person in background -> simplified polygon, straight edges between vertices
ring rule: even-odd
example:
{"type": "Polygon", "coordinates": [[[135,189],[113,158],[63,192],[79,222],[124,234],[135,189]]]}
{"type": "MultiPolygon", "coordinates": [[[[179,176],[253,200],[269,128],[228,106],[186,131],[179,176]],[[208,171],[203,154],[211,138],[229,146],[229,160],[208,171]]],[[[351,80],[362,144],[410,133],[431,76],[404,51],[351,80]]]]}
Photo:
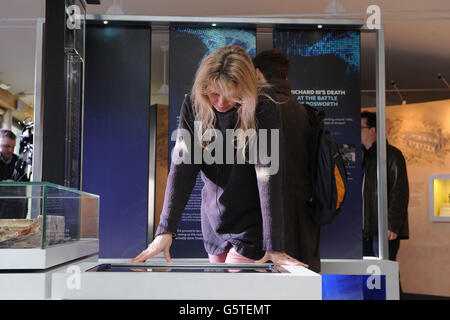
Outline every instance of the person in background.
{"type": "Polygon", "coordinates": [[[319,234],[320,226],[312,221],[307,202],[312,192],[311,159],[311,145],[312,133],[307,112],[304,106],[297,102],[291,93],[291,88],[288,81],[289,61],[285,54],[277,50],[267,50],[258,54],[253,60],[256,70],[257,77],[260,82],[268,84],[274,91],[276,95],[275,100],[279,102],[282,135],[285,150],[282,174],[282,192],[284,212],[285,246],[286,253],[307,264],[312,271],[320,272],[320,261],[319,234]]]}
{"type": "Polygon", "coordinates": [[[258,161],[254,164],[248,162],[240,164],[235,161],[231,163],[224,159],[211,164],[206,163],[204,158],[198,164],[191,149],[194,144],[199,144],[205,152],[209,143],[203,139],[208,129],[218,130],[225,138],[227,128],[238,132],[231,155],[235,160],[239,153],[245,152],[249,144],[245,134],[251,129],[279,130],[279,120],[277,106],[264,94],[258,95],[257,82],[251,58],[245,50],[237,46],[227,46],[217,50],[203,59],[197,72],[191,94],[186,96],[181,109],[179,127],[189,133],[189,137],[177,140],[172,157],[172,161],[167,183],[163,208],[155,238],[149,246],[130,262],[135,263],[142,262],[163,251],[167,261],[171,263],[170,247],[183,211],[194,187],[199,172],[204,183],[201,206],[201,221],[204,246],[211,263],[263,263],[267,261],[284,265],[304,265],[284,252],[282,203],[280,190],[281,183],[279,170],[269,175],[267,164],[258,161]],[[177,163],[173,160],[175,153],[191,161],[177,163]]]}
{"type": "MultiPolygon", "coordinates": [[[[5,129],[0,129],[0,181],[13,181],[13,176],[16,163],[19,158],[14,152],[16,144],[16,135],[11,130],[5,129]]],[[[0,219],[24,219],[27,215],[27,199],[0,199],[0,219]]],[[[10,192],[14,192],[18,196],[22,196],[24,189],[19,187],[10,187],[10,192]]]]}
{"type": "MultiPolygon", "coordinates": [[[[377,152],[376,141],[377,137],[376,128],[376,114],[371,112],[366,111],[361,114],[361,137],[363,152],[363,210],[364,214],[363,223],[363,256],[378,256],[378,218],[377,195],[377,152]]],[[[408,213],[409,188],[406,164],[404,157],[401,151],[390,144],[386,143],[386,158],[388,201],[388,226],[389,260],[396,261],[397,254],[400,246],[400,239],[409,239],[408,213]]]]}
{"type": "MultiPolygon", "coordinates": [[[[377,185],[377,150],[376,141],[377,137],[376,128],[376,114],[371,112],[366,111],[361,113],[361,138],[363,153],[363,178],[362,182],[363,206],[363,256],[379,256],[377,185]]],[[[409,238],[408,212],[409,192],[409,186],[405,159],[401,151],[395,147],[386,142],[387,197],[388,242],[389,260],[396,261],[398,252],[400,247],[400,240],[409,238]]],[[[402,300],[403,292],[399,281],[400,296],[402,300]]]]}
{"type": "Polygon", "coordinates": [[[11,180],[13,176],[15,165],[18,159],[18,155],[14,154],[14,150],[16,145],[16,136],[11,130],[5,129],[0,129],[0,181],[7,180],[11,180]]]}

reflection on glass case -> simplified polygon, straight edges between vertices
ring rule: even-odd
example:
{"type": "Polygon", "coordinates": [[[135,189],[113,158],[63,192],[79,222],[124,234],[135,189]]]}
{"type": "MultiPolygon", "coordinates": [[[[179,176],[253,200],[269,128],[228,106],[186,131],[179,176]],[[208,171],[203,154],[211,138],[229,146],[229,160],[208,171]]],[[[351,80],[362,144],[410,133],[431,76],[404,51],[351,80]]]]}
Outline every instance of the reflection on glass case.
{"type": "Polygon", "coordinates": [[[59,244],[85,239],[98,239],[99,211],[99,196],[73,189],[46,182],[0,182],[0,248],[39,248],[44,249],[59,244]]]}
{"type": "Polygon", "coordinates": [[[450,222],[450,174],[446,175],[433,175],[429,176],[429,190],[430,212],[430,220],[438,222],[450,222]]]}

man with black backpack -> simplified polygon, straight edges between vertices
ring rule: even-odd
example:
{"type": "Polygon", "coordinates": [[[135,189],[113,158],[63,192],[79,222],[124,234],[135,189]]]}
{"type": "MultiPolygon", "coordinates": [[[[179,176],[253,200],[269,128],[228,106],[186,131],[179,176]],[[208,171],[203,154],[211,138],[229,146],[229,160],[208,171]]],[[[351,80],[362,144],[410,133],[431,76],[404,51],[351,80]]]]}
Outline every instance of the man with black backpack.
{"type": "Polygon", "coordinates": [[[305,106],[299,104],[291,94],[291,89],[287,77],[289,69],[289,61],[285,54],[277,50],[268,50],[258,54],[253,61],[255,65],[258,80],[269,84],[275,93],[274,99],[280,103],[281,129],[280,139],[283,139],[285,154],[283,158],[285,163],[280,164],[283,180],[283,206],[285,230],[285,253],[308,265],[312,271],[320,272],[320,255],[319,244],[320,238],[319,233],[320,225],[313,220],[307,204],[313,192],[311,167],[312,161],[312,144],[313,132],[305,106]]]}

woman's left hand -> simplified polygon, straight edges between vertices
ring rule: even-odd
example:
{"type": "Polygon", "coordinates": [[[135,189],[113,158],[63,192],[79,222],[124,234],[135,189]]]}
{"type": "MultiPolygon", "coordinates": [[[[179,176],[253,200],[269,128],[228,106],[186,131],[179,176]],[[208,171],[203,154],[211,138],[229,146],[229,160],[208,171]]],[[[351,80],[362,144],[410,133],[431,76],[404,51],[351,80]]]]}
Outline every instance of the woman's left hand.
{"type": "Polygon", "coordinates": [[[255,263],[261,264],[266,262],[270,260],[271,261],[276,265],[287,265],[302,266],[308,268],[309,266],[291,257],[285,253],[284,252],[270,251],[266,251],[266,252],[263,258],[259,260],[255,261],[255,263]]]}

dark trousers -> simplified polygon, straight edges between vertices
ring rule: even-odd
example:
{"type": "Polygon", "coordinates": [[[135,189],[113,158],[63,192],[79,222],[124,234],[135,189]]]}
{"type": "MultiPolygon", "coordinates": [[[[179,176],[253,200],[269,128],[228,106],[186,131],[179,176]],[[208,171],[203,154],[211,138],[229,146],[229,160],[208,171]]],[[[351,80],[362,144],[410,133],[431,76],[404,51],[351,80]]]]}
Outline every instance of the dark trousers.
{"type": "MultiPolygon", "coordinates": [[[[373,256],[378,257],[379,253],[378,236],[374,236],[367,238],[363,238],[363,256],[373,256]]],[[[389,260],[394,261],[396,261],[397,254],[400,246],[400,240],[398,236],[397,239],[388,241],[389,255],[389,260]]]]}
{"type": "MultiPolygon", "coordinates": [[[[379,257],[379,251],[378,236],[372,236],[374,237],[364,238],[363,236],[363,256],[372,256],[379,257]]],[[[389,260],[396,261],[397,254],[400,246],[400,238],[398,237],[394,240],[388,240],[389,256],[389,260]]],[[[399,276],[399,281],[400,299],[402,299],[403,293],[400,281],[400,273],[399,276]]]]}

